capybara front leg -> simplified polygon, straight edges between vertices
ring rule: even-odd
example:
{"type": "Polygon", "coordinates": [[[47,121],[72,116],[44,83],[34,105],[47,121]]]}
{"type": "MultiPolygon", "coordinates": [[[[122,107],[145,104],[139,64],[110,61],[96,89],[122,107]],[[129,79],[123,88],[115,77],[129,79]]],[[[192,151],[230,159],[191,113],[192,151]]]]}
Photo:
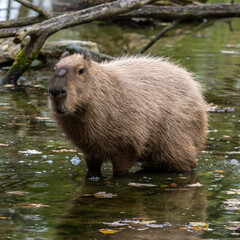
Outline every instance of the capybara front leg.
{"type": "Polygon", "coordinates": [[[102,160],[94,157],[93,156],[85,155],[84,155],[87,167],[87,177],[97,177],[95,176],[101,177],[101,170],[102,160]]]}
{"type": "Polygon", "coordinates": [[[125,176],[129,174],[129,171],[131,167],[132,167],[134,163],[133,159],[130,159],[126,157],[117,157],[113,159],[112,158],[113,170],[113,175],[116,176],[125,176]]]}

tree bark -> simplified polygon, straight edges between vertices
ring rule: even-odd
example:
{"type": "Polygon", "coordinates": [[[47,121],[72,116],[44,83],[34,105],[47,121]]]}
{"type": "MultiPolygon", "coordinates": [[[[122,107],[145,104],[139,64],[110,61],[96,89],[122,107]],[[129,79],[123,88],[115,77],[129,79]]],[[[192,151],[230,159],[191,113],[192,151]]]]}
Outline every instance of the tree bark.
{"type": "Polygon", "coordinates": [[[133,11],[118,17],[135,18],[154,18],[164,20],[177,20],[175,19],[184,20],[194,19],[211,18],[215,18],[236,17],[240,17],[240,4],[206,4],[204,5],[198,5],[176,6],[177,7],[170,6],[158,6],[148,5],[144,6],[140,9],[133,11]]]}

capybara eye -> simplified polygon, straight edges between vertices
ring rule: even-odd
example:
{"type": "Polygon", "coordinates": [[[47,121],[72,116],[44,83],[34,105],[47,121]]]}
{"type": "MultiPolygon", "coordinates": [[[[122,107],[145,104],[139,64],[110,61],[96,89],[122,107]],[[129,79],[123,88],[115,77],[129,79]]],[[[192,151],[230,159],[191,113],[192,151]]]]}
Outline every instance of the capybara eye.
{"type": "Polygon", "coordinates": [[[82,67],[78,72],[79,75],[82,75],[85,71],[84,67],[83,69],[82,67]]]}

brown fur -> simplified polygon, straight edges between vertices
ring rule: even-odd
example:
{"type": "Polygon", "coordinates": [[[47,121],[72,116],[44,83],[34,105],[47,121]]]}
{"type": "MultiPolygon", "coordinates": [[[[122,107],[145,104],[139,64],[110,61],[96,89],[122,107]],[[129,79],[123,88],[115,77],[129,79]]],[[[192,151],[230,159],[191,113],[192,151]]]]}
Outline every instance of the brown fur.
{"type": "Polygon", "coordinates": [[[66,135],[84,154],[88,170],[93,174],[100,174],[102,161],[108,159],[112,162],[114,175],[128,174],[129,169],[138,161],[147,162],[154,169],[168,171],[185,171],[195,167],[197,155],[203,147],[207,131],[207,123],[206,104],[202,96],[200,86],[186,70],[162,58],[144,57],[125,57],[106,63],[99,64],[91,60],[89,56],[75,54],[61,59],[55,68],[55,73],[49,84],[49,92],[64,90],[68,93],[62,97],[50,95],[50,106],[60,128],[66,135]],[[77,74],[80,68],[86,70],[81,74],[77,74]]]}

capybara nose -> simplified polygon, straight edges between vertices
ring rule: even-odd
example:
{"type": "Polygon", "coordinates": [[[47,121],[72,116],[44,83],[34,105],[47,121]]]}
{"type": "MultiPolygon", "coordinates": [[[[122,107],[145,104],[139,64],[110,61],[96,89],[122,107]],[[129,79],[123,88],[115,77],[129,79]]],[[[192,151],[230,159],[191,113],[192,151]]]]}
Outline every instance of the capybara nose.
{"type": "Polygon", "coordinates": [[[49,96],[54,98],[59,97],[63,97],[61,98],[66,97],[67,93],[67,91],[65,90],[59,90],[53,89],[55,90],[51,89],[49,91],[49,96]]]}

